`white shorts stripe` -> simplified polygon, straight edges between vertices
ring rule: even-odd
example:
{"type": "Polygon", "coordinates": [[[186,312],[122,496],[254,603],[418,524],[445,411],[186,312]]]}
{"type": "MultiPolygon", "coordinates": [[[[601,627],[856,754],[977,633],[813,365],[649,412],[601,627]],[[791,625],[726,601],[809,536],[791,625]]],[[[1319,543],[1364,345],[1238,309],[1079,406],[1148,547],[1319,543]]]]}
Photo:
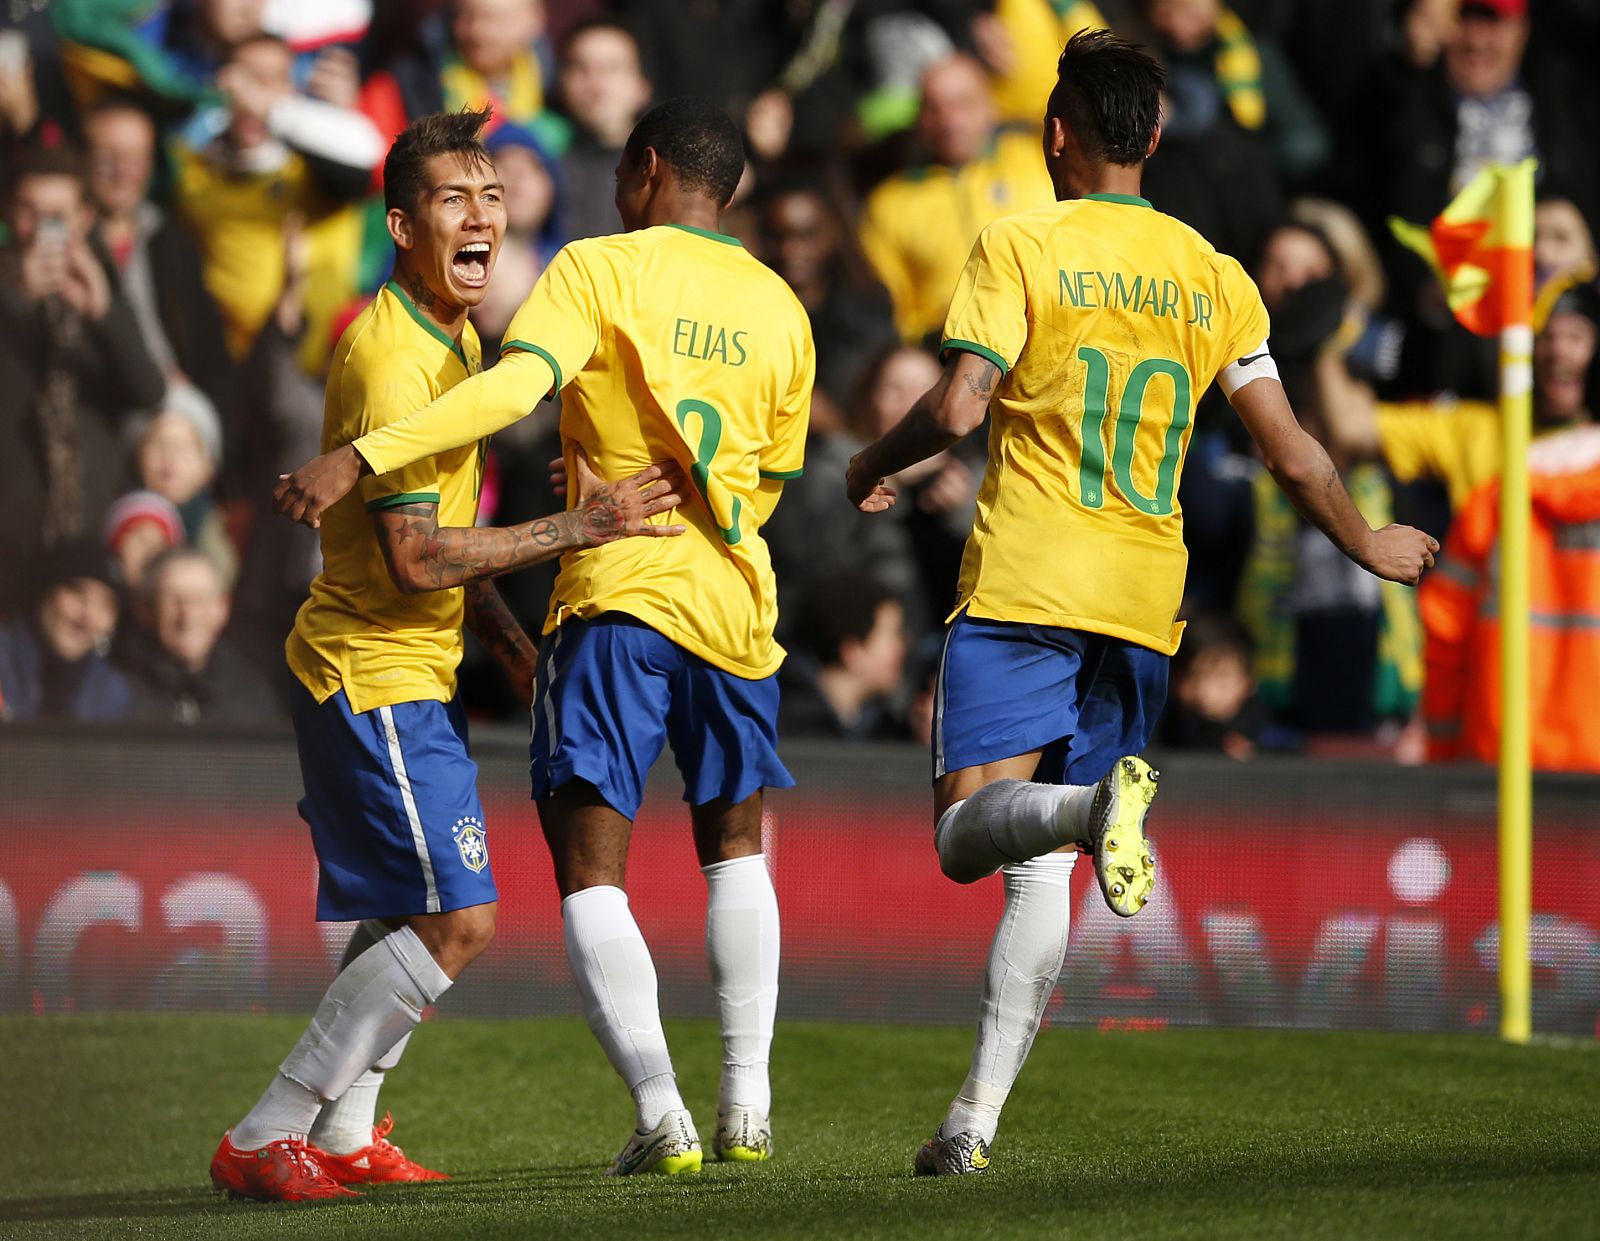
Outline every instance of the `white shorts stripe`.
{"type": "Polygon", "coordinates": [[[547,664],[548,674],[544,686],[544,709],[547,734],[547,757],[553,758],[556,751],[556,717],[553,699],[553,690],[557,674],[555,662],[564,631],[558,626],[551,640],[551,648],[547,664]]]}
{"type": "Polygon", "coordinates": [[[946,773],[945,766],[943,721],[945,709],[946,677],[946,664],[950,640],[954,630],[954,621],[949,625],[941,651],[937,679],[938,689],[935,705],[934,730],[934,744],[935,748],[934,765],[935,778],[940,778],[946,773]]]}
{"type": "Polygon", "coordinates": [[[431,855],[416,806],[391,708],[383,705],[379,710],[383,725],[390,759],[407,817],[418,859],[422,869],[426,890],[426,913],[440,913],[440,902],[431,855]]]}

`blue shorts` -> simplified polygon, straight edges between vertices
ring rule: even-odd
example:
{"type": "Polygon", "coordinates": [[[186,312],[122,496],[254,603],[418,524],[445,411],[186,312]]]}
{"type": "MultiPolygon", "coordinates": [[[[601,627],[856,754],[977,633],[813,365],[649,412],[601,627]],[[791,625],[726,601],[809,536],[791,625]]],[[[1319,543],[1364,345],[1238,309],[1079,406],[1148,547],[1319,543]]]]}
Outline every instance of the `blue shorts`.
{"type": "Polygon", "coordinates": [[[938,673],[933,738],[934,776],[1037,751],[1043,752],[1034,779],[1042,783],[1085,785],[1097,783],[1122,755],[1139,753],[1149,742],[1167,694],[1169,657],[1125,640],[1073,629],[971,618],[963,612],[950,624],[938,673]]]}
{"type": "Polygon", "coordinates": [[[477,766],[468,755],[466,718],[458,700],[406,702],[354,714],[342,690],[320,704],[296,681],[292,691],[291,707],[305,791],[299,810],[311,829],[320,869],[317,916],[322,922],[394,917],[451,911],[496,900],[483,811],[477,790],[477,766]]]}
{"type": "Polygon", "coordinates": [[[764,787],[787,788],[795,783],[777,756],[778,685],[776,676],[748,681],[711,665],[631,616],[613,612],[592,620],[568,619],[542,643],[533,709],[531,764],[533,797],[540,800],[574,778],[593,784],[607,804],[630,820],[637,816],[648,772],[668,740],[685,784],[684,800],[695,806],[723,797],[736,804],[764,787]]]}

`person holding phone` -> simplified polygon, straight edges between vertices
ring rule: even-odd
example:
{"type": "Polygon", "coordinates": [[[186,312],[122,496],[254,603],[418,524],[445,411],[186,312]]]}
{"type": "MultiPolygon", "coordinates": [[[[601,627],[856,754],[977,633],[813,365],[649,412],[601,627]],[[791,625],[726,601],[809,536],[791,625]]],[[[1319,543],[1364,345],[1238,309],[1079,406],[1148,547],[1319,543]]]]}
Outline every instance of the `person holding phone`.
{"type": "MultiPolygon", "coordinates": [[[[17,162],[5,208],[13,239],[0,253],[0,393],[0,440],[12,449],[0,457],[0,485],[22,519],[14,528],[22,546],[11,546],[14,563],[30,563],[42,551],[94,530],[111,501],[128,488],[127,467],[120,446],[123,421],[131,412],[149,408],[161,399],[165,382],[142,341],[131,311],[93,249],[88,236],[92,222],[80,155],[67,146],[27,151],[17,162]]],[[[24,573],[0,578],[0,612],[11,608],[29,592],[24,573]]]]}

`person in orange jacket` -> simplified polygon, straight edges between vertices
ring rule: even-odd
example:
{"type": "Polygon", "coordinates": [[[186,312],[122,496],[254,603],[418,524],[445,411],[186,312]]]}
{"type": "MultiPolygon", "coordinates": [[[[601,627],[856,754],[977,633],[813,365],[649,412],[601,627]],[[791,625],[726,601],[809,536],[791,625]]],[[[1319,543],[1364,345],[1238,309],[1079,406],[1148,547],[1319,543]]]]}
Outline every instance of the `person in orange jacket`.
{"type": "MultiPolygon", "coordinates": [[[[1529,462],[1532,514],[1529,540],[1530,610],[1530,696],[1533,763],[1537,769],[1600,772],[1600,712],[1594,708],[1600,689],[1600,427],[1585,426],[1539,440],[1531,449],[1529,462]]],[[[1423,708],[1430,762],[1463,758],[1492,763],[1498,755],[1501,712],[1499,599],[1499,484],[1491,481],[1472,492],[1458,513],[1442,556],[1421,585],[1419,604],[1426,632],[1423,708]]]]}

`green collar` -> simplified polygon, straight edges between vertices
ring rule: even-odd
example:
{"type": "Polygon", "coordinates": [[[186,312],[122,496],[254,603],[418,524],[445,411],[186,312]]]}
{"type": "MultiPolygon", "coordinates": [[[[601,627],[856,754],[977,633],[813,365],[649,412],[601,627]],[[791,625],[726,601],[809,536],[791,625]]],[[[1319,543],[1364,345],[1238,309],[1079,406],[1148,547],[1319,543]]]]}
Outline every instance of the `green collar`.
{"type": "Polygon", "coordinates": [[[404,289],[391,278],[384,286],[393,293],[416,323],[451,350],[462,363],[463,367],[470,371],[464,351],[459,343],[451,339],[439,325],[424,315],[404,289]]]}
{"type": "Polygon", "coordinates": [[[737,238],[721,233],[683,224],[671,223],[664,226],[683,231],[722,243],[742,248],[742,244],[737,238]]]}
{"type": "Polygon", "coordinates": [[[1151,202],[1142,197],[1115,193],[1092,193],[1082,196],[1083,200],[1108,202],[1153,209],[1151,202]]]}

